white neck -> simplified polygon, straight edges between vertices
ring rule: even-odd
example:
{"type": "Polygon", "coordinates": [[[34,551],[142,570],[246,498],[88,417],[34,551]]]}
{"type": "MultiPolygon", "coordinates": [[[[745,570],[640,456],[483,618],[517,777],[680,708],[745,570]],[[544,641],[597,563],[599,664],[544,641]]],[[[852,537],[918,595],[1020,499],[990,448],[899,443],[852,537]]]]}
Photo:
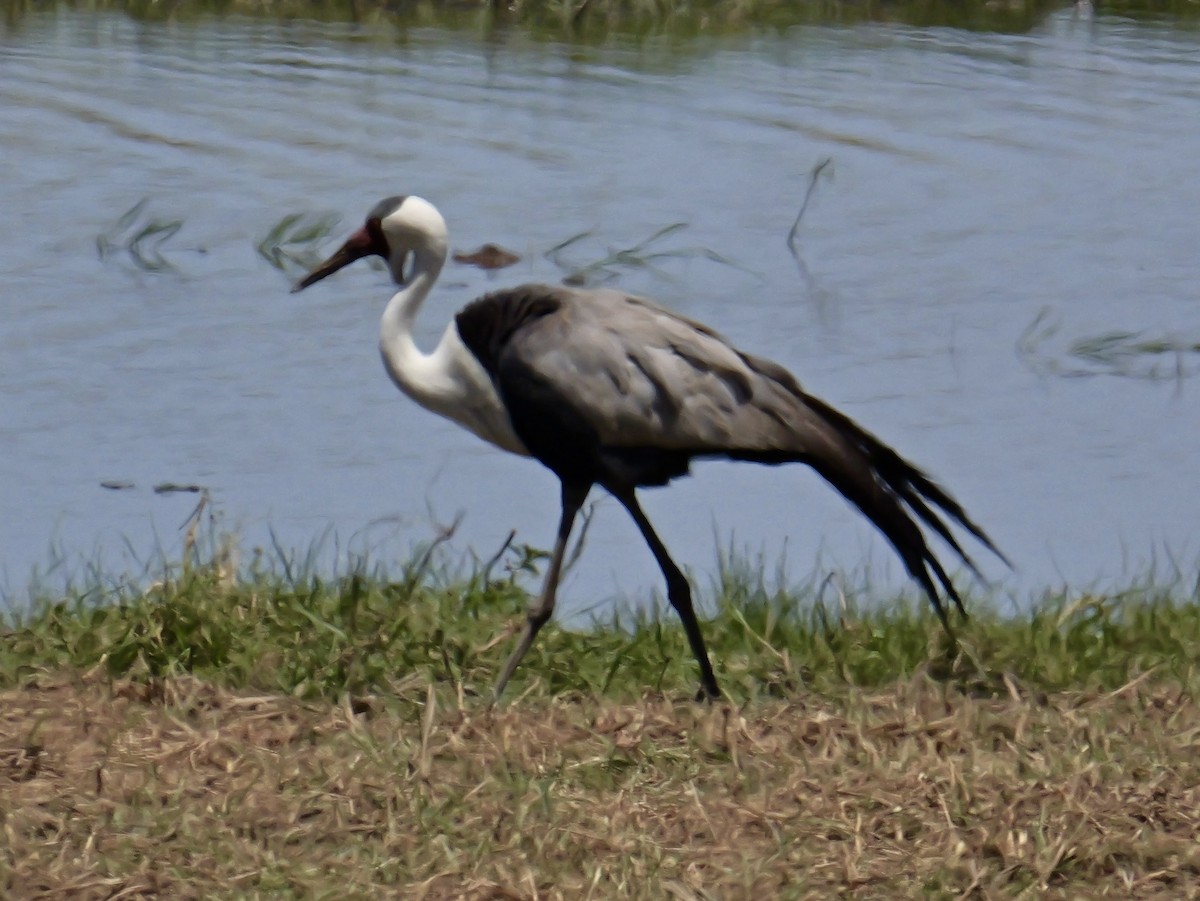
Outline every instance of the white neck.
{"type": "Polygon", "coordinates": [[[445,248],[422,248],[414,251],[411,274],[408,284],[394,295],[384,311],[381,322],[380,349],[389,372],[400,387],[420,402],[420,399],[411,393],[405,383],[405,373],[419,374],[421,369],[429,360],[429,356],[421,353],[414,340],[414,328],[416,316],[436,281],[445,262],[445,248]]]}
{"type": "Polygon", "coordinates": [[[410,282],[392,297],[381,318],[380,349],[384,364],[391,378],[403,392],[423,407],[458,423],[484,439],[508,451],[524,455],[529,454],[516,435],[489,375],[462,341],[452,319],[433,354],[425,354],[417,347],[414,336],[415,319],[444,265],[447,250],[444,246],[415,249],[410,282]]]}

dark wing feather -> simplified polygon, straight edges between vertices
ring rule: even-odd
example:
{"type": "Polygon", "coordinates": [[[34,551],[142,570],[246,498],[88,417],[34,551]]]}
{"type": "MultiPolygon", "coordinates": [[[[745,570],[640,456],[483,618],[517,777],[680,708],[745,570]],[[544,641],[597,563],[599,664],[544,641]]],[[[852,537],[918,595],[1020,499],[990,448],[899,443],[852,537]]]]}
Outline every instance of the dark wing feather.
{"type": "Polygon", "coordinates": [[[489,373],[495,379],[500,354],[508,345],[517,331],[543,317],[558,311],[566,300],[567,292],[546,285],[528,285],[486,295],[465,306],[455,317],[456,328],[463,342],[489,373]]]}

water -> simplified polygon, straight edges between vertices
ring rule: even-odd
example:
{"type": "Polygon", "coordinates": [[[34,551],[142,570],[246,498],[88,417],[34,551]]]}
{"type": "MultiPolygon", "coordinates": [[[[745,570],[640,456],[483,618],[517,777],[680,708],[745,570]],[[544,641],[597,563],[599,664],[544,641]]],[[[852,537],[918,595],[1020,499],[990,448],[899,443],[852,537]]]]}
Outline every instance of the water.
{"type": "MultiPolygon", "coordinates": [[[[533,462],[507,457],[403,399],[384,376],[376,351],[377,318],[390,292],[383,273],[359,265],[297,297],[254,247],[286,213],[336,211],[344,218],[327,251],[384,195],[420,192],[443,209],[457,250],[493,241],[523,254],[523,262],[494,276],[452,265],[423,319],[431,341],[460,304],[492,287],[565,275],[542,254],[573,234],[592,232],[566,254],[581,265],[684,221],[663,248],[709,247],[737,266],[693,256],[620,272],[617,283],[711,323],[748,350],[782,361],[806,384],[936,475],[995,537],[1019,569],[986,568],[1015,597],[1058,585],[1102,585],[1180,563],[1195,574],[1200,471],[1195,355],[1181,357],[1181,378],[1069,377],[1044,370],[1086,365],[1063,354],[1073,340],[1119,331],[1200,341],[1196,215],[1200,197],[1200,39],[1167,26],[1059,13],[1027,35],[878,26],[819,28],[662,47],[653,42],[594,49],[423,32],[235,19],[178,25],[63,11],[28,15],[0,38],[0,206],[7,222],[0,252],[0,570],[7,595],[20,596],[32,570],[64,556],[56,576],[176,550],[195,496],[153,494],[160,481],[203,484],[246,546],[307,548],[324,535],[325,560],[348,549],[397,560],[460,510],[467,514],[451,546],[488,558],[515,528],[520,542],[548,546],[558,511],[555,480],[533,462]],[[142,247],[154,270],[119,249],[101,258],[96,244],[140,198],[149,199],[134,225],[181,219],[179,233],[142,247]],[[784,245],[813,167],[832,159],[800,226],[801,270],[784,245]],[[1016,348],[1041,313],[1060,330],[1027,360],[1016,348]],[[135,483],[132,490],[103,490],[106,479],[135,483]]],[[[786,559],[793,578],[838,567],[898,584],[901,572],[877,534],[807,470],[703,464],[692,479],[646,495],[646,509],[679,559],[706,584],[722,543],[786,559]]],[[[561,597],[567,611],[658,590],[654,565],[618,504],[599,504],[584,557],[561,597]]]]}

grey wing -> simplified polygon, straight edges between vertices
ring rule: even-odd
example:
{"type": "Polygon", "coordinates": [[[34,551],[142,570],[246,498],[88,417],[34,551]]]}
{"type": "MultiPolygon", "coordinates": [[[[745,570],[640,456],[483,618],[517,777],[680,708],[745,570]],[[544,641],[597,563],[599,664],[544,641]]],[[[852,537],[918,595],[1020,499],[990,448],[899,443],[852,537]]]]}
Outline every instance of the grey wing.
{"type": "Polygon", "coordinates": [[[923,523],[940,535],[973,571],[978,571],[938,513],[946,514],[1004,560],[987,535],[968,517],[958,502],[907,460],[834,408],[804,393],[793,377],[778,364],[743,354],[711,330],[640,299],[613,292],[596,292],[569,296],[556,311],[525,326],[505,350],[530,393],[526,398],[513,397],[510,410],[520,410],[535,438],[541,421],[553,419],[566,431],[545,430],[545,449],[556,458],[548,464],[569,471],[572,453],[591,451],[591,444],[568,440],[583,427],[587,438],[595,437],[606,462],[630,461],[642,484],[660,484],[686,472],[689,457],[720,454],[767,463],[806,462],[854,504],[887,536],[949,630],[935,580],[961,610],[962,602],[944,569],[928,547],[918,523],[923,523]],[[667,452],[639,456],[644,448],[667,452]],[[628,453],[603,455],[605,447],[628,453]]]}
{"type": "Polygon", "coordinates": [[[524,330],[508,351],[567,403],[593,430],[602,445],[613,447],[652,447],[697,453],[731,451],[804,453],[804,424],[813,414],[804,406],[799,386],[781,367],[744,355],[710,329],[641,299],[611,290],[573,294],[554,315],[545,317],[524,330]]]}

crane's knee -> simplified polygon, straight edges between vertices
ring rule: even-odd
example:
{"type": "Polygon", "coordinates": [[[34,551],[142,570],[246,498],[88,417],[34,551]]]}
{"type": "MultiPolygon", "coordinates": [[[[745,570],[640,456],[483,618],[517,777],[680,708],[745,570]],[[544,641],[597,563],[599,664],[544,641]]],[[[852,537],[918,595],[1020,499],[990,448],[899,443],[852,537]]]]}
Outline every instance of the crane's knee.
{"type": "Polygon", "coordinates": [[[692,599],[690,585],[685,576],[680,572],[676,572],[668,575],[666,580],[668,597],[669,602],[679,611],[692,610],[692,599]]]}
{"type": "Polygon", "coordinates": [[[552,618],[553,609],[544,609],[539,606],[528,609],[526,614],[527,622],[527,627],[533,635],[535,634],[552,618]]]}

